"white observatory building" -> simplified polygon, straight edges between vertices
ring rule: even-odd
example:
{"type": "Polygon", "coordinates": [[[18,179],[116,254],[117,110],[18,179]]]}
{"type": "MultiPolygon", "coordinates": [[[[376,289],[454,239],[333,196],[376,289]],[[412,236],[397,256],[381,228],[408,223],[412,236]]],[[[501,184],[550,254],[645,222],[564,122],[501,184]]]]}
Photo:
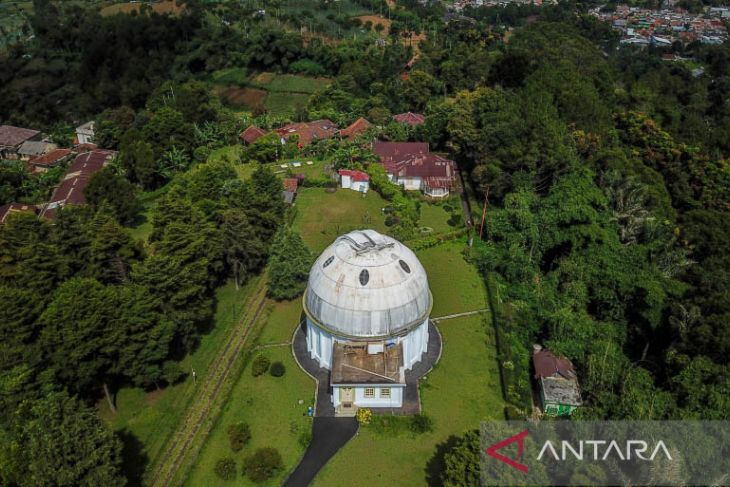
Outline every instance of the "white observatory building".
{"type": "Polygon", "coordinates": [[[306,343],[308,353],[320,366],[329,370],[333,404],[338,414],[354,413],[358,407],[401,407],[406,386],[405,371],[417,364],[428,347],[429,337],[429,316],[432,306],[432,299],[425,270],[413,252],[397,240],[372,230],[354,231],[339,237],[316,260],[310,272],[308,286],[302,300],[306,317],[306,343]]]}

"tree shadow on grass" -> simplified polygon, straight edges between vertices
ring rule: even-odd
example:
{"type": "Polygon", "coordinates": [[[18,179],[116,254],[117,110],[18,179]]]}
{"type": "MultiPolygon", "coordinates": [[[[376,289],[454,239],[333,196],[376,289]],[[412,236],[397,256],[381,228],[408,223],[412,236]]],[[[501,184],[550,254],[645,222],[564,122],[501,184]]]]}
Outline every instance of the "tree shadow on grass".
{"type": "Polygon", "coordinates": [[[117,432],[117,435],[123,444],[122,455],[122,469],[128,481],[128,486],[133,487],[143,486],[143,474],[149,462],[149,458],[144,451],[144,444],[132,433],[129,430],[125,429],[117,432]]]}
{"type": "Polygon", "coordinates": [[[433,456],[429,460],[426,465],[425,471],[426,475],[426,482],[429,487],[441,487],[442,485],[441,475],[445,468],[444,459],[445,454],[457,444],[459,440],[458,436],[452,435],[436,446],[436,450],[433,456]]]}

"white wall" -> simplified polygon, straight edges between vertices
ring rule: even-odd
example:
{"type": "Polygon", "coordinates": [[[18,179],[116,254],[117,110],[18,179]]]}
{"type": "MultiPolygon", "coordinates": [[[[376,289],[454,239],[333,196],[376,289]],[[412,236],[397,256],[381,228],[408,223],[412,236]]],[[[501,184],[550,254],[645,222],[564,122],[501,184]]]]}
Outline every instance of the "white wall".
{"type": "MultiPolygon", "coordinates": [[[[310,357],[318,361],[321,367],[331,369],[332,352],[333,342],[338,338],[315,325],[307,317],[307,349],[310,353],[310,357]]],[[[422,354],[427,351],[429,334],[428,329],[428,319],[420,325],[409,332],[406,336],[395,338],[396,343],[402,341],[404,361],[404,367],[407,371],[417,362],[421,359],[422,354]]]]}
{"type": "Polygon", "coordinates": [[[369,188],[369,183],[366,181],[353,181],[351,184],[350,188],[353,190],[360,192],[367,192],[369,188]]]}
{"type": "Polygon", "coordinates": [[[310,353],[310,357],[319,361],[321,367],[331,369],[333,337],[332,335],[315,325],[307,318],[307,348],[310,353]]]}
{"type": "Polygon", "coordinates": [[[347,175],[341,175],[341,187],[346,189],[350,189],[352,181],[351,180],[351,176],[347,175]]]}
{"type": "MultiPolygon", "coordinates": [[[[357,385],[353,387],[353,395],[354,403],[359,407],[401,407],[402,405],[404,386],[394,386],[375,385],[371,386],[357,385]],[[391,392],[391,398],[382,398],[380,390],[384,387],[389,387],[391,392]],[[365,392],[366,387],[370,387],[374,388],[375,396],[371,398],[365,398],[365,392]]],[[[334,407],[340,406],[340,386],[333,386],[333,391],[332,400],[334,407]]]]}
{"type": "Polygon", "coordinates": [[[400,184],[407,190],[412,190],[414,191],[422,189],[422,178],[418,177],[403,177],[398,179],[398,184],[400,184]]]}

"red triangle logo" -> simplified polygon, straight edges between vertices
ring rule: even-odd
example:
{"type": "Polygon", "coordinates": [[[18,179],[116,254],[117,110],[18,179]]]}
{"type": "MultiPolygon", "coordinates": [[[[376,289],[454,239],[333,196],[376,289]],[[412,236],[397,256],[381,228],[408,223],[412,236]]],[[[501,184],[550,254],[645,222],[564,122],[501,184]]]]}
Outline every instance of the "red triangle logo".
{"type": "Polygon", "coordinates": [[[528,466],[518,462],[522,458],[524,451],[524,438],[528,435],[529,431],[525,430],[508,438],[492,445],[485,450],[486,454],[523,472],[528,474],[528,466]],[[509,458],[496,451],[514,442],[518,442],[518,454],[516,459],[509,458]]]}

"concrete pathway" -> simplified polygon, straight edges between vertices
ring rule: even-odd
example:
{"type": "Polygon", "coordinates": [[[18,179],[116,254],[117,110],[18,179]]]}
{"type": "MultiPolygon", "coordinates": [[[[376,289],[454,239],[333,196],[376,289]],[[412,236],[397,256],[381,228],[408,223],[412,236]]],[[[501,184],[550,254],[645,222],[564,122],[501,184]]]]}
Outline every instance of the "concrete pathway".
{"type": "Polygon", "coordinates": [[[358,424],[355,418],[331,417],[314,417],[312,431],[312,440],[299,464],[282,485],[286,487],[304,487],[310,484],[319,471],[341,447],[357,434],[358,424]]]}
{"type": "Polygon", "coordinates": [[[431,318],[431,321],[438,323],[439,322],[445,320],[474,315],[489,312],[489,308],[482,309],[465,312],[442,316],[442,317],[431,318]]]}

